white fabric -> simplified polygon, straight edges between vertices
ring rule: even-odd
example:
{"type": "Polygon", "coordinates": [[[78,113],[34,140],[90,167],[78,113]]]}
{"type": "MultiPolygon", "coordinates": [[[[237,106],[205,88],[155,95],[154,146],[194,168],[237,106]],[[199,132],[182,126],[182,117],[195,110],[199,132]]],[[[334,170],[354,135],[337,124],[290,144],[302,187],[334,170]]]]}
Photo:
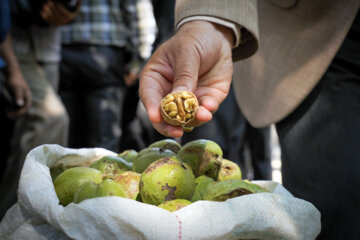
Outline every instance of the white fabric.
{"type": "Polygon", "coordinates": [[[314,240],[320,231],[320,212],[310,203],[294,197],[280,184],[268,181],[261,181],[255,182],[271,192],[247,195],[230,199],[224,202],[198,201],[184,208],[172,213],[158,207],[119,197],[105,197],[86,200],[78,204],[72,203],[65,207],[60,205],[54,189],[49,170],[57,161],[65,156],[68,161],[73,156],[78,163],[87,161],[91,162],[105,155],[116,155],[104,149],[82,149],[78,150],[65,148],[55,145],[43,145],[34,149],[28,154],[23,168],[19,186],[19,201],[7,213],[0,224],[0,239],[27,239],[95,239],[141,239],[168,240],[177,239],[186,240],[190,239],[199,240],[203,239],[216,240],[232,239],[295,240],[314,240]]]}

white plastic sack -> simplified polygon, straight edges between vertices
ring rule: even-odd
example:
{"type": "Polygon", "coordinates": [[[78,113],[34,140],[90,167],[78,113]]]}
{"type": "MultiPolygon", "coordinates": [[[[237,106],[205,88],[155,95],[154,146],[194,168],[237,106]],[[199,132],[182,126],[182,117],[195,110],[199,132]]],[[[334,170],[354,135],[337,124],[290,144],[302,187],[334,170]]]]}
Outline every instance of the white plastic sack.
{"type": "Polygon", "coordinates": [[[175,212],[169,212],[158,207],[119,197],[103,197],[86,200],[78,204],[71,203],[65,207],[61,206],[55,192],[49,170],[60,159],[65,162],[71,158],[80,163],[94,161],[105,155],[115,155],[115,153],[100,148],[88,149],[70,149],[55,145],[43,145],[34,149],[28,154],[22,172],[18,192],[18,202],[7,213],[0,224],[0,239],[87,239],[141,239],[166,240],[177,239],[186,240],[190,239],[199,240],[233,239],[294,240],[311,240],[316,238],[320,231],[320,213],[311,203],[294,197],[280,184],[269,181],[257,181],[256,183],[272,192],[247,195],[230,199],[224,202],[199,201],[192,204],[175,212]]]}

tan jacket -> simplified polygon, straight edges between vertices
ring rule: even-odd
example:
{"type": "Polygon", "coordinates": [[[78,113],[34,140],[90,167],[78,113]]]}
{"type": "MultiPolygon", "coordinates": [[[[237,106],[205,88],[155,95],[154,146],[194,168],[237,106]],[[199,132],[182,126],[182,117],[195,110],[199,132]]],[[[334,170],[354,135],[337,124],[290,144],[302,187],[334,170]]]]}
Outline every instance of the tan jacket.
{"type": "Polygon", "coordinates": [[[235,62],[234,73],[234,87],[237,99],[241,109],[251,124],[257,127],[262,127],[280,121],[292,112],[312,90],[326,70],[346,35],[359,9],[360,0],[258,0],[179,0],[176,7],[176,23],[187,17],[200,15],[217,17],[241,25],[241,43],[233,52],[233,60],[243,60],[235,62]]]}

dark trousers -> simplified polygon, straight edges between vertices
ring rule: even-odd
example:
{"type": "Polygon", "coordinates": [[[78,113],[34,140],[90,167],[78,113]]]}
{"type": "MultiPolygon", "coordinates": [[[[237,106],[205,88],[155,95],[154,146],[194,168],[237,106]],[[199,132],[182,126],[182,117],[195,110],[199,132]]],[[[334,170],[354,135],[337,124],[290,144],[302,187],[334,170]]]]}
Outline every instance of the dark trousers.
{"type": "Polygon", "coordinates": [[[245,126],[243,135],[238,135],[236,142],[239,150],[235,151],[237,152],[232,151],[231,154],[234,154],[234,157],[230,157],[230,159],[237,159],[237,154],[239,159],[239,164],[244,170],[242,171],[244,178],[252,179],[257,180],[272,180],[271,154],[271,131],[270,127],[256,128],[250,125],[250,123],[244,118],[243,123],[245,126]],[[250,166],[247,166],[246,162],[245,149],[246,145],[248,147],[250,158],[250,166]],[[252,172],[253,176],[249,173],[249,168],[252,168],[252,172]]]}
{"type": "Polygon", "coordinates": [[[60,67],[60,94],[68,112],[70,118],[69,147],[75,148],[90,147],[102,147],[113,151],[118,152],[122,131],[121,127],[122,111],[123,102],[126,90],[123,78],[126,59],[126,53],[124,49],[120,48],[85,45],[75,45],[73,46],[63,46],[62,55],[62,61],[60,67]]]}
{"type": "MultiPolygon", "coordinates": [[[[0,154],[2,158],[0,162],[0,178],[1,180],[3,175],[5,168],[6,170],[6,160],[10,152],[10,141],[13,131],[15,125],[15,121],[11,119],[10,119],[6,116],[7,112],[6,109],[7,109],[9,105],[9,101],[5,98],[3,93],[2,91],[6,82],[6,75],[3,71],[3,69],[0,69],[0,120],[1,124],[0,129],[1,129],[0,140],[0,154]]],[[[0,219],[2,216],[1,214],[0,219]]]]}
{"type": "MultiPolygon", "coordinates": [[[[354,28],[349,34],[327,71],[319,83],[302,104],[290,115],[276,125],[282,152],[282,174],[284,186],[297,197],[304,199],[314,204],[321,213],[322,231],[318,239],[329,240],[360,240],[360,234],[360,70],[360,41],[354,42],[354,28]]],[[[358,41],[360,36],[357,31],[358,41]]],[[[359,24],[359,18],[356,23],[359,24]]]]}

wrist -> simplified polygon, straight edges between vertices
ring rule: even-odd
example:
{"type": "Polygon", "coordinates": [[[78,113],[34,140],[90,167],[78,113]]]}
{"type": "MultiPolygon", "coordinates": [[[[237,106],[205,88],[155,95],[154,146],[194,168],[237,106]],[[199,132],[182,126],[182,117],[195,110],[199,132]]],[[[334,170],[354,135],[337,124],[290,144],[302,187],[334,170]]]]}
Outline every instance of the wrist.
{"type": "Polygon", "coordinates": [[[214,23],[212,23],[215,27],[221,34],[226,42],[229,43],[230,48],[232,48],[234,45],[235,41],[235,37],[232,29],[229,28],[225,26],[214,23]]]}
{"type": "Polygon", "coordinates": [[[21,71],[17,68],[8,68],[8,70],[7,70],[10,77],[15,77],[22,76],[22,75],[21,71]]]}
{"type": "Polygon", "coordinates": [[[184,23],[180,26],[178,30],[180,31],[191,32],[197,32],[196,28],[200,31],[206,31],[217,35],[216,38],[221,40],[229,45],[229,46],[231,50],[234,45],[236,36],[231,28],[215,23],[207,21],[199,20],[195,20],[184,23]]]}

